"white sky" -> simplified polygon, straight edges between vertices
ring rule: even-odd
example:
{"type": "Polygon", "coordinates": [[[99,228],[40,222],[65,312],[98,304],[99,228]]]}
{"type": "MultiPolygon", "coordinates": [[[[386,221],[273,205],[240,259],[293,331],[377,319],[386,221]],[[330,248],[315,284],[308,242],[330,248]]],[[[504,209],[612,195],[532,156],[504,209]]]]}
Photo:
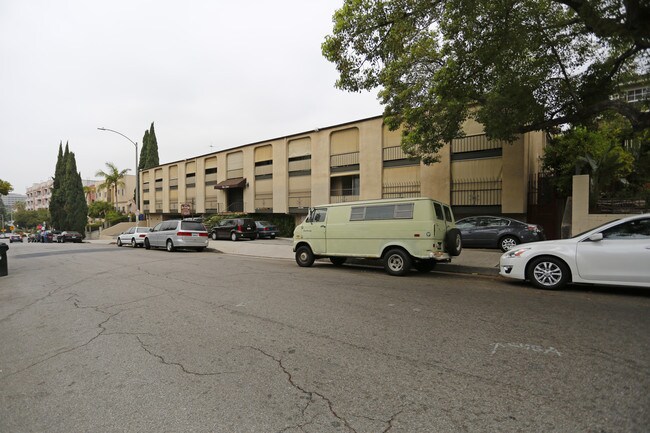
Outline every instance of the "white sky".
{"type": "Polygon", "coordinates": [[[96,130],[100,126],[116,130],[141,144],[145,129],[154,121],[161,164],[227,148],[378,115],[383,112],[375,93],[350,93],[333,88],[337,75],[334,66],[322,57],[320,45],[332,29],[332,14],[343,5],[343,0],[250,0],[245,2],[214,0],[173,1],[169,0],[0,0],[0,178],[13,184],[14,193],[25,194],[26,187],[53,177],[59,142],[69,142],[83,179],[90,179],[110,161],[134,175],[135,147],[117,134],[96,130]]]}

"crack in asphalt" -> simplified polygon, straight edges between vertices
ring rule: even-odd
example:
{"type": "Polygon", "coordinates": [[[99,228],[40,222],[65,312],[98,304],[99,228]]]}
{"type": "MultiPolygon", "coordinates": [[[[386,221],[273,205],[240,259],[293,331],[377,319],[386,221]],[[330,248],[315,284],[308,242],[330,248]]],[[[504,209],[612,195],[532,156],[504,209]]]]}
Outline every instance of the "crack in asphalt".
{"type": "Polygon", "coordinates": [[[195,376],[217,376],[227,374],[234,374],[241,373],[237,371],[233,371],[215,372],[205,373],[188,370],[182,363],[169,361],[165,359],[165,357],[156,353],[149,349],[145,343],[142,340],[139,335],[136,335],[136,338],[140,344],[143,350],[150,355],[158,359],[162,364],[166,365],[179,367],[183,373],[195,376]]]}
{"type": "Polygon", "coordinates": [[[259,348],[251,346],[244,346],[245,347],[257,351],[276,362],[280,368],[287,377],[287,379],[291,386],[300,391],[304,394],[309,397],[308,404],[302,409],[302,414],[304,417],[305,412],[314,400],[313,397],[315,395],[321,398],[327,405],[331,414],[337,419],[342,422],[345,427],[350,431],[354,433],[358,432],[350,425],[348,421],[337,413],[331,400],[323,394],[316,391],[309,391],[304,388],[295,382],[292,375],[283,364],[281,359],[279,359],[259,348]]]}

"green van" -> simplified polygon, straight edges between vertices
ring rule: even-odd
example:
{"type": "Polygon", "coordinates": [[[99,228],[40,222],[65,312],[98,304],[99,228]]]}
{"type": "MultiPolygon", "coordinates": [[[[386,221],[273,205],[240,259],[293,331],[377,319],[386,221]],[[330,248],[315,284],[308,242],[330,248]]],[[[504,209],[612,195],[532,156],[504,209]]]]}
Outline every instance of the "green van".
{"type": "Polygon", "coordinates": [[[461,235],[459,230],[455,228],[455,222],[452,211],[449,206],[428,198],[406,198],[404,199],[387,199],[351,202],[325,205],[311,208],[305,220],[294,229],[293,245],[296,261],[300,267],[310,267],[317,258],[329,258],[334,265],[341,265],[349,258],[382,259],[387,274],[399,276],[407,274],[413,266],[419,271],[430,272],[438,261],[450,261],[452,256],[460,255],[462,248],[461,235]]]}

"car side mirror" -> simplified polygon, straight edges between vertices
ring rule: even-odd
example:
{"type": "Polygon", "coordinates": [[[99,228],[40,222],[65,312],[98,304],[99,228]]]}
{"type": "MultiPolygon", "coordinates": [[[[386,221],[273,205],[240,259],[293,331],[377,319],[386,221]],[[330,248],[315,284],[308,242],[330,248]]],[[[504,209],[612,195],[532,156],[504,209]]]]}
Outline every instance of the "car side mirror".
{"type": "Polygon", "coordinates": [[[588,239],[593,242],[597,242],[602,240],[603,238],[603,234],[601,233],[596,233],[592,235],[588,237],[588,239]]]}

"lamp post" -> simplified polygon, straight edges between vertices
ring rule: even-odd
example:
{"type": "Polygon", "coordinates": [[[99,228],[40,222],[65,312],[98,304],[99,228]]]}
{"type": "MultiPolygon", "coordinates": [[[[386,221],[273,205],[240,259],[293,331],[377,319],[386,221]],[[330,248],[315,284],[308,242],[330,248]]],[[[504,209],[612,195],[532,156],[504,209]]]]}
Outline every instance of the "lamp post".
{"type": "Polygon", "coordinates": [[[139,171],[138,164],[138,144],[125,135],[117,131],[110,129],[102,127],[98,127],[97,130],[107,131],[115,133],[125,138],[132,143],[135,147],[135,161],[136,183],[136,211],[139,215],[140,203],[139,171]]]}

